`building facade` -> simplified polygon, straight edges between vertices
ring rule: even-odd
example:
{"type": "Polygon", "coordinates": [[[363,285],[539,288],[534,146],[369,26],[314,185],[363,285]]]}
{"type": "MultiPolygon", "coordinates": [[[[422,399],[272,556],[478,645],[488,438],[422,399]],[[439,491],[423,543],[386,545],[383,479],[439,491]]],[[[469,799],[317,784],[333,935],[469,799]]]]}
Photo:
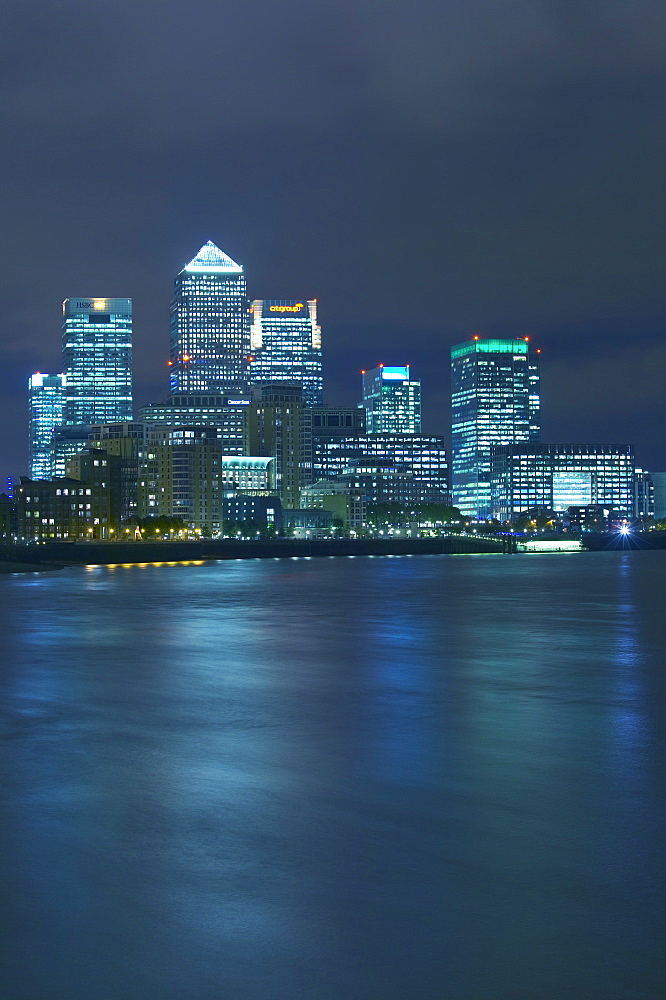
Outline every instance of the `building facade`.
{"type": "Polygon", "coordinates": [[[66,473],[66,465],[68,460],[88,448],[89,437],[93,426],[87,424],[79,425],[58,424],[53,430],[51,442],[51,460],[54,477],[64,477],[66,473]]]}
{"type": "Polygon", "coordinates": [[[636,468],[635,472],[634,487],[634,517],[644,521],[654,518],[655,508],[654,485],[652,474],[647,470],[636,468]]]}
{"type": "Polygon", "coordinates": [[[223,483],[221,473],[221,449],[216,428],[207,426],[156,427],[147,427],[147,456],[140,484],[139,497],[139,511],[141,516],[164,516],[182,519],[188,527],[216,536],[221,530],[223,518],[223,483]]]}
{"type": "Polygon", "coordinates": [[[494,447],[492,454],[491,480],[492,498],[492,515],[501,521],[509,521],[530,508],[544,507],[556,512],[565,511],[570,507],[585,507],[591,505],[607,508],[618,516],[632,518],[634,509],[634,451],[631,445],[540,444],[529,442],[494,447]]]}
{"type": "Polygon", "coordinates": [[[654,516],[657,521],[666,517],[666,472],[655,472],[651,474],[653,486],[653,492],[654,516]]]}
{"type": "Polygon", "coordinates": [[[531,350],[528,339],[483,339],[475,337],[468,342],[454,346],[451,351],[452,377],[452,500],[465,516],[488,518],[491,513],[491,451],[494,446],[526,441],[539,441],[540,435],[539,353],[531,350]]]}
{"type": "Polygon", "coordinates": [[[347,407],[321,406],[313,409],[309,416],[311,421],[313,441],[337,438],[356,434],[361,435],[366,433],[366,415],[364,407],[347,407]]]}
{"type": "Polygon", "coordinates": [[[209,240],[177,276],[171,309],[170,376],[170,392],[175,393],[220,393],[242,389],[246,380],[247,360],[249,353],[249,305],[243,268],[224,253],[209,240]]]}
{"type": "Polygon", "coordinates": [[[330,436],[316,433],[313,428],[312,462],[314,479],[330,478],[341,474],[352,466],[380,462],[409,476],[414,482],[414,489],[420,498],[419,503],[448,503],[450,499],[448,481],[449,471],[447,454],[442,436],[411,434],[371,434],[330,436]]]}
{"type": "Polygon", "coordinates": [[[64,377],[61,373],[53,375],[37,373],[30,376],[28,382],[30,458],[30,479],[50,479],[54,472],[53,467],[52,439],[54,428],[62,423],[64,418],[64,377]]]}
{"type": "Polygon", "coordinates": [[[297,383],[303,386],[303,399],[306,406],[320,405],[323,399],[321,328],[317,321],[317,300],[258,300],[253,301],[251,308],[251,328],[248,379],[251,384],[273,381],[297,383]]]}
{"type": "Polygon", "coordinates": [[[259,496],[236,492],[224,493],[223,503],[225,534],[230,536],[246,534],[251,536],[256,532],[263,534],[281,534],[283,530],[282,505],[278,496],[259,496]]]}
{"type": "Polygon", "coordinates": [[[225,491],[237,490],[249,495],[266,495],[275,493],[275,459],[268,457],[242,456],[223,456],[221,460],[221,474],[225,491]]]}
{"type": "Polygon", "coordinates": [[[304,417],[303,389],[301,385],[275,382],[257,386],[254,390],[255,400],[251,408],[250,419],[250,447],[252,455],[274,458],[276,492],[280,497],[284,508],[298,508],[300,501],[300,488],[311,481],[312,467],[312,452],[310,423],[304,417]]]}
{"type": "Polygon", "coordinates": [[[362,406],[366,413],[366,428],[368,433],[409,434],[421,433],[421,381],[410,379],[410,366],[393,367],[381,365],[374,369],[362,372],[362,406]]]}
{"type": "Polygon", "coordinates": [[[63,304],[63,345],[64,409],[63,424],[80,425],[132,420],[132,300],[127,298],[67,298],[63,304]]]}
{"type": "Polygon", "coordinates": [[[117,501],[118,519],[121,524],[134,521],[139,513],[139,497],[140,485],[148,456],[147,448],[146,425],[142,422],[125,422],[91,426],[88,438],[88,449],[102,449],[117,462],[119,471],[119,492],[117,501]]]}
{"type": "Polygon", "coordinates": [[[301,508],[319,508],[330,511],[335,519],[341,522],[344,530],[358,529],[365,526],[367,506],[366,496],[363,490],[354,488],[343,482],[328,479],[320,480],[301,489],[301,508]]]}
{"type": "Polygon", "coordinates": [[[111,515],[110,485],[104,480],[94,484],[67,477],[58,477],[51,480],[32,480],[22,476],[16,492],[16,504],[19,536],[28,541],[92,539],[108,538],[111,515]]]}
{"type": "Polygon", "coordinates": [[[163,402],[144,406],[139,411],[139,419],[147,423],[177,426],[188,424],[200,426],[214,426],[218,428],[218,434],[224,455],[247,455],[249,451],[249,428],[248,413],[253,400],[246,391],[231,394],[207,393],[183,393],[171,394],[163,402]]]}

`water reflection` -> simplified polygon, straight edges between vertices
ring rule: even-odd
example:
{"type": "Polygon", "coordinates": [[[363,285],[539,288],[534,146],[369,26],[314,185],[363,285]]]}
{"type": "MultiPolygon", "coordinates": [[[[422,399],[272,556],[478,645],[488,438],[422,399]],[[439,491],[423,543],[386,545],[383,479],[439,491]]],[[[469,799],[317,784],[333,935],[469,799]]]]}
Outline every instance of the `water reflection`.
{"type": "Polygon", "coordinates": [[[8,777],[0,793],[7,838],[4,918],[9,945],[4,991],[15,1000],[137,997],[162,1000],[306,996],[312,1000],[542,996],[547,982],[549,1000],[584,1000],[599,996],[659,996],[660,954],[655,933],[665,909],[652,887],[664,871],[658,833],[666,815],[658,791],[666,772],[657,723],[666,705],[661,659],[661,553],[565,556],[241,561],[192,567],[164,565],[67,570],[57,576],[2,579],[4,660],[0,675],[8,777]]]}

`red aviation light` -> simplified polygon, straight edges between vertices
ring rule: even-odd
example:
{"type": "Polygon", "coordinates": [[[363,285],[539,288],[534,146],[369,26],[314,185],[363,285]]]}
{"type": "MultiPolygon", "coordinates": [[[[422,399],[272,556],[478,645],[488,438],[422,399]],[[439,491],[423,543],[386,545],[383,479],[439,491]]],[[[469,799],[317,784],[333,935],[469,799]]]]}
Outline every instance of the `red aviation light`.
{"type": "Polygon", "coordinates": [[[173,361],[170,360],[166,362],[168,366],[172,366],[173,365],[173,361]]]}
{"type": "Polygon", "coordinates": [[[480,336],[475,334],[472,339],[476,341],[478,341],[480,338],[480,336]]]}

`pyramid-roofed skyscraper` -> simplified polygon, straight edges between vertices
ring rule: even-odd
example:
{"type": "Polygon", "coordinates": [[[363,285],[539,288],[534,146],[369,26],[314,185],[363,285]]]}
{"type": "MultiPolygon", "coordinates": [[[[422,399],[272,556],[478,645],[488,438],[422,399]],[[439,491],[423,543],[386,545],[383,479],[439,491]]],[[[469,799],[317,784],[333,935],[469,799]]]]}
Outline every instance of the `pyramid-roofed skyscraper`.
{"type": "Polygon", "coordinates": [[[240,389],[244,386],[249,350],[249,305],[243,268],[209,240],[177,276],[171,311],[170,387],[172,393],[220,392],[226,389],[240,389]]]}

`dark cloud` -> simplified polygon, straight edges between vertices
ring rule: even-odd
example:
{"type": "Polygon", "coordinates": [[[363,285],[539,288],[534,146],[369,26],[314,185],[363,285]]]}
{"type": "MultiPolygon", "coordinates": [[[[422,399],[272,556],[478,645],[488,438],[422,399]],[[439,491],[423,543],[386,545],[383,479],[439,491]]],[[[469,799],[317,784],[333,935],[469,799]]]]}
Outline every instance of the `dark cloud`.
{"type": "Polygon", "coordinates": [[[615,396],[588,386],[639,381],[646,373],[629,359],[650,356],[658,366],[664,341],[664,46],[666,10],[661,2],[514,0],[421,0],[417,3],[304,0],[253,0],[234,6],[215,0],[143,2],[8,2],[0,44],[0,125],[5,141],[0,167],[3,231],[1,331],[0,473],[25,471],[24,384],[29,372],[58,366],[60,302],[66,295],[133,295],[136,313],[137,403],[162,390],[169,300],[174,273],[210,237],[246,266],[251,295],[318,295],[326,340],[328,396],[356,401],[358,369],[379,360],[408,360],[423,377],[429,428],[447,430],[448,347],[473,330],[501,334],[532,332],[549,359],[547,433],[550,440],[572,435],[574,412],[612,439],[644,441],[642,461],[666,469],[663,445],[647,429],[656,416],[640,388],[619,408],[615,396]],[[588,345],[584,368],[578,368],[582,342],[588,345]]]}

